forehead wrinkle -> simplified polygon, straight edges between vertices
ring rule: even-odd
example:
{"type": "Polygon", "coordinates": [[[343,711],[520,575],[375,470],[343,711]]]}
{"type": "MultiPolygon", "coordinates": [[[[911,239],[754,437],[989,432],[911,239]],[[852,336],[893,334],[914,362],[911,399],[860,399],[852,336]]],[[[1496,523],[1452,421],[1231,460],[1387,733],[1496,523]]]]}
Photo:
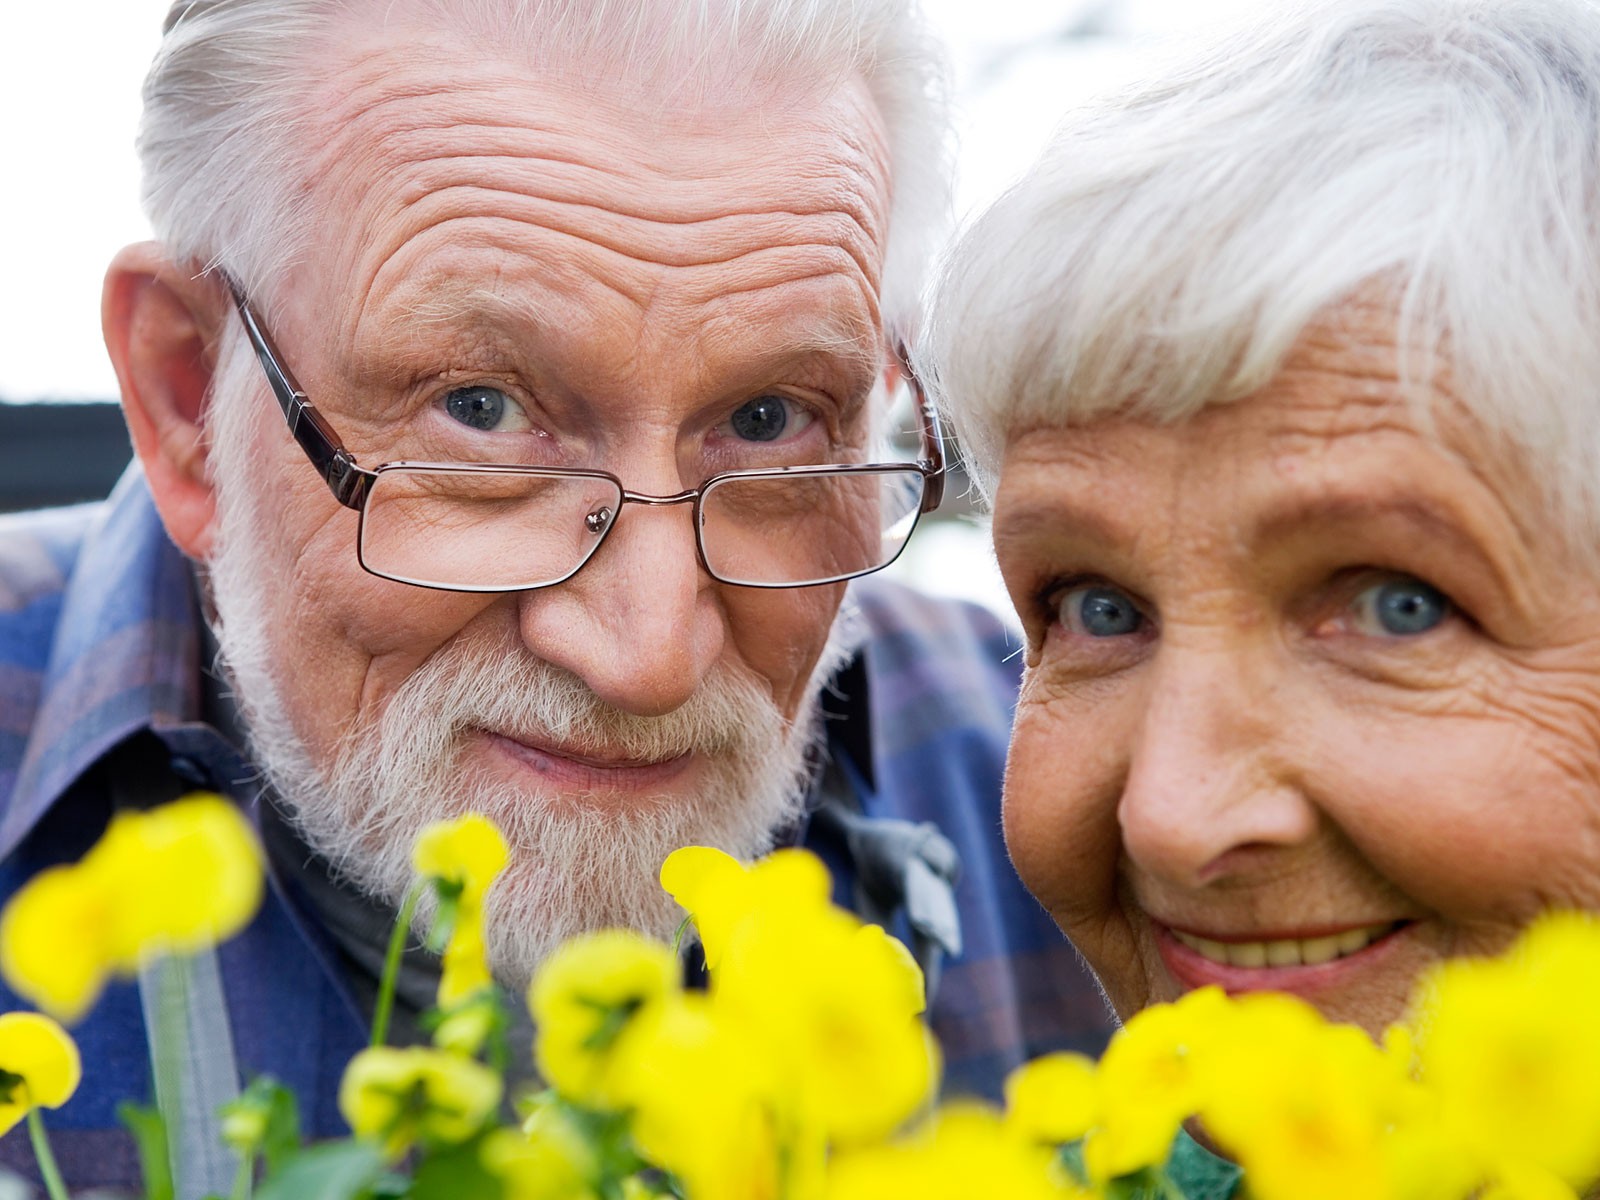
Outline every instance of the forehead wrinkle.
{"type": "Polygon", "coordinates": [[[719,210],[717,190],[706,191],[705,159],[717,160],[724,175],[730,171],[720,156],[728,138],[742,134],[757,154],[739,162],[729,179],[740,183],[768,168],[785,181],[782,197],[748,211],[813,215],[842,212],[874,242],[885,232],[888,171],[884,148],[863,135],[871,117],[817,127],[819,115],[857,98],[843,91],[789,107],[794,113],[766,111],[772,95],[752,94],[750,107],[727,114],[660,111],[642,113],[587,95],[585,106],[525,76],[480,76],[444,88],[430,82],[407,87],[397,78],[388,52],[369,50],[367,78],[362,80],[361,61],[336,78],[344,87],[337,100],[328,96],[318,112],[326,134],[315,162],[317,177],[338,173],[355,151],[376,152],[395,167],[433,167],[442,178],[415,181],[435,190],[449,185],[448,172],[459,163],[481,164],[497,161],[532,172],[536,185],[506,189],[582,205],[604,195],[612,212],[663,223],[689,223],[743,211],[751,198],[743,188],[733,190],[719,210]],[[495,86],[510,86],[522,93],[516,107],[517,125],[482,121],[483,98],[504,109],[504,96],[488,96],[495,86]],[[795,157],[795,132],[806,135],[823,150],[812,163],[795,157]],[[568,154],[568,146],[600,146],[600,154],[568,154]],[[617,170],[604,160],[612,153],[625,165],[617,170]],[[449,152],[441,153],[441,134],[448,135],[449,152]],[[569,181],[563,169],[580,176],[569,181]]]}

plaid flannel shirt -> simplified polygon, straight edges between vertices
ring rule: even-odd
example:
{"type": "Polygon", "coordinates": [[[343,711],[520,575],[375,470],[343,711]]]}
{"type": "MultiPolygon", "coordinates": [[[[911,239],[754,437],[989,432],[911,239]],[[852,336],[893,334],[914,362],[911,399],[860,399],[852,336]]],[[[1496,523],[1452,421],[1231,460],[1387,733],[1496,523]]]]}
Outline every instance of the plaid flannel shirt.
{"type": "MultiPolygon", "coordinates": [[[[104,504],[0,517],[0,901],[44,866],[77,858],[101,832],[114,804],[107,756],[136,735],[153,732],[176,777],[255,803],[258,772],[203,715],[201,622],[191,566],[166,537],[143,479],[134,468],[104,504]]],[[[1019,667],[1003,626],[977,607],[930,599],[891,584],[860,581],[850,590],[867,630],[857,661],[825,699],[830,755],[848,763],[856,804],[864,815],[933,822],[959,851],[963,870],[955,894],[965,946],[947,962],[930,1019],[944,1047],[946,1092],[996,1095],[1005,1072],[1026,1058],[1062,1047],[1097,1053],[1111,1029],[1104,1001],[1072,949],[1016,879],[1001,843],[998,794],[1019,667]]],[[[218,954],[238,1064],[245,1073],[269,1072],[297,1090],[307,1131],[324,1137],[344,1132],[334,1101],[343,1064],[365,1042],[364,1018],[349,993],[327,934],[283,881],[275,879],[259,917],[218,954]]],[[[49,1119],[58,1156],[72,1188],[137,1186],[135,1155],[114,1114],[118,1100],[149,1098],[148,1052],[136,986],[115,982],[75,1032],[83,1052],[86,1075],[77,1096],[49,1119]]],[[[0,1163],[36,1179],[26,1138],[18,1131],[0,1141],[0,1163]]],[[[850,865],[818,845],[836,871],[850,865]]],[[[0,986],[0,1006],[23,1006],[0,986]]],[[[841,879],[838,895],[849,900],[852,881],[841,879]]]]}

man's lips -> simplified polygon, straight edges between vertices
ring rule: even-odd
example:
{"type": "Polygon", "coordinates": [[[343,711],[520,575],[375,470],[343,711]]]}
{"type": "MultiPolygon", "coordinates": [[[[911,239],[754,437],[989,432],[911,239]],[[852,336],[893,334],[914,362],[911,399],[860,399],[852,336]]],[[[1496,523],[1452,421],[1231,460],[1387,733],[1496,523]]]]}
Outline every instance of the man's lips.
{"type": "Polygon", "coordinates": [[[1287,930],[1257,937],[1202,933],[1159,924],[1155,926],[1158,949],[1171,972],[1190,987],[1216,983],[1230,990],[1272,989],[1299,990],[1296,985],[1333,977],[1383,956],[1412,921],[1390,920],[1306,930],[1287,930]]]}
{"type": "Polygon", "coordinates": [[[561,786],[584,790],[633,790],[661,785],[682,773],[696,756],[691,751],[665,760],[646,760],[607,754],[593,748],[558,747],[512,737],[489,730],[480,730],[482,737],[493,750],[512,759],[518,764],[561,786]]]}

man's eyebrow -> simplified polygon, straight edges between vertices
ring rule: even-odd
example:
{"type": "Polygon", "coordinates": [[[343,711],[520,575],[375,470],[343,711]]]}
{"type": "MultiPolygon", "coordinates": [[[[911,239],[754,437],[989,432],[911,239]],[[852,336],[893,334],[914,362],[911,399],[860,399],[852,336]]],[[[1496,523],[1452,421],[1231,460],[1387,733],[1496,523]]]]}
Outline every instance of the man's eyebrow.
{"type": "MultiPolygon", "coordinates": [[[[545,327],[558,327],[566,317],[559,304],[530,291],[510,291],[478,286],[463,291],[449,290],[425,292],[405,307],[403,320],[388,323],[389,337],[402,342],[420,330],[486,326],[515,337],[526,337],[545,327]]],[[[875,382],[884,362],[877,330],[858,329],[831,313],[813,312],[786,324],[774,340],[764,345],[751,367],[787,363],[809,358],[830,360],[866,387],[875,382]]]]}
{"type": "Polygon", "coordinates": [[[404,307],[403,323],[418,327],[459,325],[464,321],[520,331],[545,325],[556,319],[555,305],[526,290],[512,292],[475,285],[467,291],[445,290],[427,290],[404,307]]]}

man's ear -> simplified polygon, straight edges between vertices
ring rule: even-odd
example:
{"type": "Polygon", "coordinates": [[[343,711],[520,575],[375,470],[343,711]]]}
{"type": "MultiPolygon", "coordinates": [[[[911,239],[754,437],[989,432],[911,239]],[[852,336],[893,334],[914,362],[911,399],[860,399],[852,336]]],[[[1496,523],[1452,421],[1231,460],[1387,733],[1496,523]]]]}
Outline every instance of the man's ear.
{"type": "Polygon", "coordinates": [[[115,258],[106,275],[102,299],[102,332],[120,385],[122,404],[131,439],[166,529],[176,544],[191,558],[204,559],[210,551],[216,509],[215,496],[206,468],[205,409],[214,370],[214,351],[220,296],[214,284],[171,262],[158,244],[151,242],[125,247],[115,258]]]}

